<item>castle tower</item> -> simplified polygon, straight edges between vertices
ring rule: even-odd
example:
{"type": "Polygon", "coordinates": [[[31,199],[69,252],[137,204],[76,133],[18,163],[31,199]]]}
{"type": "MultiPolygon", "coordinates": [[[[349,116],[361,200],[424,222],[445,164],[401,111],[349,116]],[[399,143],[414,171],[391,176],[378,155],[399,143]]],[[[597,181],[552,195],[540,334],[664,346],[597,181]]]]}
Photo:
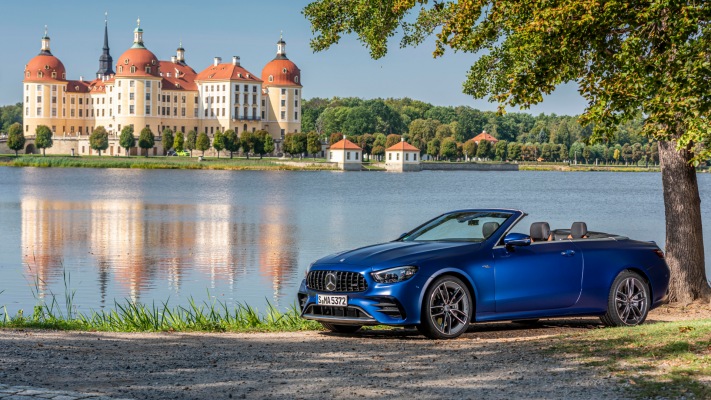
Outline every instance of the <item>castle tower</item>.
{"type": "Polygon", "coordinates": [[[286,56],[286,43],[281,35],[277,45],[277,53],[274,59],[265,66],[262,72],[263,85],[266,92],[268,106],[266,112],[266,118],[264,118],[265,128],[278,143],[283,139],[286,133],[301,132],[301,91],[302,87],[301,82],[300,69],[286,56]]]}

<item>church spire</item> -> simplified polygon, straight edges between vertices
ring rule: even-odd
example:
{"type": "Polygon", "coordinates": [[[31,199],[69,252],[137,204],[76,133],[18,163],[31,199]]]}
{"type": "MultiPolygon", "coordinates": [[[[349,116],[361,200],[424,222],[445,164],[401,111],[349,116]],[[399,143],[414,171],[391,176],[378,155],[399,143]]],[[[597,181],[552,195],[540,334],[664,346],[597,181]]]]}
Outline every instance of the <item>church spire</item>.
{"type": "Polygon", "coordinates": [[[105,26],[104,39],[103,52],[99,60],[100,66],[97,72],[97,79],[108,78],[114,74],[113,67],[113,61],[110,53],[108,37],[108,13],[105,13],[105,26]]]}
{"type": "Polygon", "coordinates": [[[137,21],[137,26],[134,30],[134,40],[132,48],[145,48],[143,41],[143,30],[140,26],[140,18],[138,18],[137,21]]]}

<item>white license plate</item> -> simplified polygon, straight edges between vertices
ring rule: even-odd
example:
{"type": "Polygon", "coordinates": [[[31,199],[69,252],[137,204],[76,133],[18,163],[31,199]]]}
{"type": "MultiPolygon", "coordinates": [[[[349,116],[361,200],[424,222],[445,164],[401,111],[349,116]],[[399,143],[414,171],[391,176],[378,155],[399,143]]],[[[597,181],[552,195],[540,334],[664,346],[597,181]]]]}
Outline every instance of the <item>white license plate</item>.
{"type": "Polygon", "coordinates": [[[318,295],[317,302],[318,305],[339,306],[346,307],[348,303],[347,300],[347,296],[343,295],[318,295]]]}

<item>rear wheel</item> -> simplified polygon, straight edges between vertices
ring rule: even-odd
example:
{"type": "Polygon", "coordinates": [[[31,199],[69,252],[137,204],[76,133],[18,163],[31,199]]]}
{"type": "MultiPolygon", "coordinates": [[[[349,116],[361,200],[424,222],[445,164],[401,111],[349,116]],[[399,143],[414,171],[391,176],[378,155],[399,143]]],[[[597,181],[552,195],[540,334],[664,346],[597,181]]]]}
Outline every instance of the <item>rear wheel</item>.
{"type": "Polygon", "coordinates": [[[422,311],[422,322],[417,329],[424,335],[432,339],[450,339],[458,337],[468,329],[471,319],[473,306],[471,296],[467,287],[460,279],[452,276],[444,276],[435,280],[426,291],[422,311]]]}
{"type": "Polygon", "coordinates": [[[342,325],[334,324],[323,322],[321,322],[322,326],[326,329],[333,332],[338,333],[354,333],[361,329],[362,326],[358,325],[342,325]]]}
{"type": "Polygon", "coordinates": [[[650,290],[645,280],[637,273],[627,270],[620,273],[613,282],[608,298],[608,309],[606,314],[600,318],[604,324],[610,326],[634,326],[643,323],[648,314],[650,302],[649,295],[650,290]]]}

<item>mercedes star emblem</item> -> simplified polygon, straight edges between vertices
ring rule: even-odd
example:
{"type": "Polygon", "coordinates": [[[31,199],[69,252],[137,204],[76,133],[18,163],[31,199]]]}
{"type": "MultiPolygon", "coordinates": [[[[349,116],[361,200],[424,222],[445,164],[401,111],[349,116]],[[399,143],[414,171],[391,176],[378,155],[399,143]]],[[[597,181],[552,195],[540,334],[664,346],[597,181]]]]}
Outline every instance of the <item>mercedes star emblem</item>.
{"type": "Polygon", "coordinates": [[[331,272],[330,272],[325,275],[324,281],[325,285],[325,289],[328,291],[335,291],[337,287],[336,285],[337,279],[335,274],[331,272]]]}

